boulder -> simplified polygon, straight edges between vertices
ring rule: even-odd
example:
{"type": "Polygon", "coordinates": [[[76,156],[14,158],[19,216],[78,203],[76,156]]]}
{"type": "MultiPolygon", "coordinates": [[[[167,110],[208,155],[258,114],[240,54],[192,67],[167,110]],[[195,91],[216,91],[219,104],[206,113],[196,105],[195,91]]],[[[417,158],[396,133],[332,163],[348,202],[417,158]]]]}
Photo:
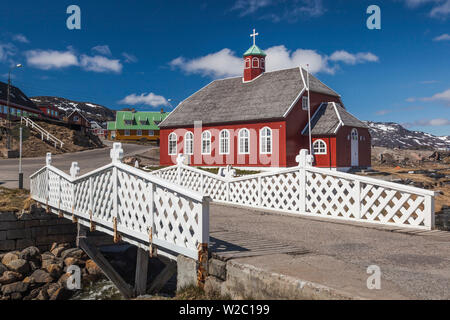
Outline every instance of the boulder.
{"type": "Polygon", "coordinates": [[[27,291],[28,289],[28,284],[21,281],[20,281],[5,285],[2,286],[2,291],[3,295],[10,295],[10,294],[18,292],[19,293],[23,293],[27,291]]]}
{"type": "Polygon", "coordinates": [[[11,300],[22,300],[22,294],[18,292],[15,292],[11,294],[11,300]]]}
{"type": "Polygon", "coordinates": [[[8,270],[6,266],[4,266],[1,262],[0,264],[0,277],[2,276],[4,272],[8,270]]]}
{"type": "Polygon", "coordinates": [[[63,272],[63,269],[60,264],[49,264],[46,269],[50,275],[51,277],[55,279],[60,277],[63,272]]]}
{"type": "Polygon", "coordinates": [[[42,269],[47,269],[50,265],[55,264],[57,264],[61,266],[62,269],[64,265],[64,264],[61,258],[54,258],[52,259],[47,259],[42,261],[42,269]]]}
{"type": "Polygon", "coordinates": [[[45,288],[42,288],[39,292],[36,298],[36,300],[48,300],[49,298],[47,291],[45,288]]]}
{"type": "Polygon", "coordinates": [[[14,260],[19,259],[19,258],[18,254],[11,252],[9,252],[3,256],[2,261],[1,261],[3,265],[7,266],[10,262],[14,260]]]}
{"type": "Polygon", "coordinates": [[[36,247],[32,246],[24,249],[20,252],[19,257],[20,258],[28,261],[32,261],[36,263],[40,263],[41,261],[41,255],[39,249],[36,247]]]}
{"type": "Polygon", "coordinates": [[[102,270],[97,265],[93,260],[90,259],[86,261],[86,263],[85,267],[88,272],[90,275],[94,275],[98,276],[103,274],[102,270]]]}
{"type": "Polygon", "coordinates": [[[26,260],[22,259],[17,259],[10,261],[6,266],[12,271],[19,273],[25,276],[26,275],[30,272],[30,266],[28,262],[26,260]]]}
{"type": "Polygon", "coordinates": [[[30,277],[31,278],[37,283],[49,283],[53,281],[53,279],[49,273],[41,269],[37,269],[39,270],[34,271],[30,277]]]}
{"type": "Polygon", "coordinates": [[[42,254],[41,253],[41,258],[42,262],[44,260],[52,259],[56,258],[55,255],[50,252],[46,252],[42,254]]]}
{"type": "Polygon", "coordinates": [[[81,260],[82,259],[71,257],[67,257],[69,258],[64,259],[64,263],[67,267],[71,265],[85,266],[85,261],[81,260]]]}
{"type": "Polygon", "coordinates": [[[29,261],[29,263],[31,271],[32,272],[40,268],[40,263],[35,262],[33,261],[29,261]]]}
{"type": "Polygon", "coordinates": [[[64,250],[61,254],[61,258],[65,259],[70,257],[79,259],[83,259],[86,255],[85,255],[84,251],[78,248],[71,248],[64,250]]]}
{"type": "Polygon", "coordinates": [[[51,251],[52,254],[56,257],[60,257],[63,251],[66,250],[64,247],[57,247],[52,250],[51,251]]]}
{"type": "Polygon", "coordinates": [[[69,290],[64,287],[60,287],[54,291],[50,296],[50,300],[65,300],[69,299],[72,295],[72,291],[69,290]]]}
{"type": "Polygon", "coordinates": [[[5,271],[1,277],[0,278],[0,284],[3,285],[10,284],[14,282],[18,281],[22,279],[22,275],[19,273],[12,271],[5,271]]]}

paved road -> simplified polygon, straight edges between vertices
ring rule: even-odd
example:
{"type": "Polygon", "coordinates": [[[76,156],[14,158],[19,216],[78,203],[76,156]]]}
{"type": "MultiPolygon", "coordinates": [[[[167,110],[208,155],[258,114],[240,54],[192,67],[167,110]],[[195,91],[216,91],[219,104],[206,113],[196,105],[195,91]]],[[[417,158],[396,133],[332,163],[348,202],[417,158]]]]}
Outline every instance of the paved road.
{"type": "Polygon", "coordinates": [[[413,235],[395,231],[380,230],[370,226],[366,227],[328,221],[320,221],[297,216],[277,214],[219,205],[211,205],[211,235],[220,239],[220,235],[242,235],[242,239],[236,239],[234,245],[249,242],[248,239],[259,239],[265,249],[270,241],[277,243],[277,246],[283,248],[280,244],[285,244],[285,248],[293,247],[306,249],[311,253],[290,254],[274,251],[252,257],[234,258],[234,261],[252,265],[265,270],[324,285],[357,297],[380,299],[401,299],[405,298],[430,299],[450,299],[450,232],[434,231],[413,235]],[[370,264],[380,266],[381,274],[381,290],[368,290],[366,283],[368,277],[367,268],[370,264]]]}
{"type": "MultiPolygon", "coordinates": [[[[107,164],[110,162],[110,148],[113,144],[108,141],[104,141],[108,148],[89,150],[80,152],[55,155],[51,158],[53,159],[52,164],[58,168],[68,173],[72,162],[77,161],[81,169],[80,175],[107,164]]],[[[18,159],[4,159],[0,161],[0,185],[10,188],[18,188],[18,159]]],[[[29,189],[29,176],[36,171],[45,165],[45,157],[40,157],[36,158],[29,158],[23,159],[24,184],[24,188],[29,189]]],[[[131,144],[123,144],[123,147],[125,155],[131,155],[141,153],[149,150],[154,147],[131,144]]]]}

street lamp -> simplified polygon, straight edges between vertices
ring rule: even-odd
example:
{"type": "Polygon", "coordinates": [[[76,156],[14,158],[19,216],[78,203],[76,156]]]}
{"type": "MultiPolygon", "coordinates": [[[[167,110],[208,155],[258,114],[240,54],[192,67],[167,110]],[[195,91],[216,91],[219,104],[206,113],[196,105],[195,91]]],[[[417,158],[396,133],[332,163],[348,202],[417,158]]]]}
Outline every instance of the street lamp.
{"type": "Polygon", "coordinates": [[[8,151],[11,149],[11,137],[10,132],[11,128],[10,113],[10,109],[9,105],[10,101],[10,97],[11,77],[11,73],[13,69],[23,67],[22,64],[16,64],[16,65],[10,68],[8,74],[8,78],[7,97],[7,116],[8,130],[7,143],[6,147],[8,151]]]}

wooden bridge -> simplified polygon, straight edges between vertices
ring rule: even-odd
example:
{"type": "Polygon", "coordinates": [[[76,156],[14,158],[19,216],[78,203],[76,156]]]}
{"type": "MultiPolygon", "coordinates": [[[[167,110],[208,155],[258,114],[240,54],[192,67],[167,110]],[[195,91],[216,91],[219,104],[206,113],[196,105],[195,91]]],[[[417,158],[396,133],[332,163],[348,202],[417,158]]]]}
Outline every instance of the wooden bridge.
{"type": "MultiPolygon", "coordinates": [[[[198,261],[198,285],[205,282],[210,239],[209,224],[209,208],[211,199],[219,203],[237,205],[269,211],[278,211],[308,216],[371,223],[429,230],[434,227],[434,192],[370,178],[312,167],[306,150],[302,150],[298,157],[299,167],[235,178],[231,168],[222,171],[222,176],[184,165],[183,155],[178,157],[177,165],[149,173],[122,163],[123,151],[120,143],[115,143],[110,153],[112,163],[81,176],[76,162],[72,163],[69,175],[51,165],[51,155],[47,154],[46,165],[29,177],[32,198],[46,207],[48,211],[78,223],[81,231],[79,235],[80,245],[102,268],[126,296],[145,293],[147,262],[147,256],[156,254],[173,260],[180,254],[198,261]],[[122,280],[102,257],[100,253],[85,240],[86,229],[102,231],[113,236],[115,242],[123,241],[138,247],[138,265],[136,277],[137,288],[133,289],[122,280]]],[[[245,235],[232,234],[222,230],[214,230],[212,237],[212,249],[224,258],[256,255],[260,252],[280,251],[303,253],[305,249],[293,246],[284,248],[282,243],[262,243],[257,239],[244,239],[243,243],[251,244],[255,248],[244,251],[236,247],[245,235]]],[[[160,276],[166,281],[171,273],[169,269],[160,276]]]]}

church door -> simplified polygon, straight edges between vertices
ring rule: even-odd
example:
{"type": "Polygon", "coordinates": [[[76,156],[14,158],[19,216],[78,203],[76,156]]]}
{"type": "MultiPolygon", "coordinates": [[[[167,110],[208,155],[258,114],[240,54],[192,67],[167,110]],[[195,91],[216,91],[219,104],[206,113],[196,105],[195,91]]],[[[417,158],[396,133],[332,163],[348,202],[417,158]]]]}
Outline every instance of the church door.
{"type": "Polygon", "coordinates": [[[351,134],[351,166],[357,166],[359,165],[358,156],[358,145],[359,147],[358,140],[358,133],[357,129],[352,129],[351,134]]]}

